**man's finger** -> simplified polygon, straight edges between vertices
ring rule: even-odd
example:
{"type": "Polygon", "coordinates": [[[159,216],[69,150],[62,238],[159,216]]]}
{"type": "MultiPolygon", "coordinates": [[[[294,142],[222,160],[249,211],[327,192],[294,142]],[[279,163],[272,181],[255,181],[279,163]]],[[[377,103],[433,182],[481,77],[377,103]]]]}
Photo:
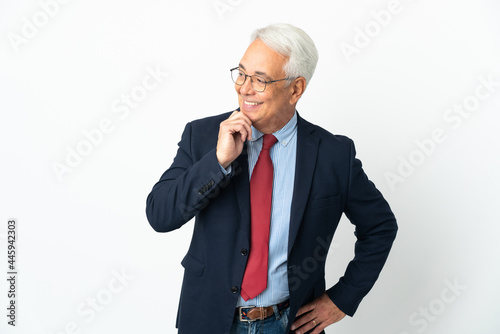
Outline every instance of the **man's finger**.
{"type": "Polygon", "coordinates": [[[244,125],[247,130],[247,135],[246,139],[249,140],[251,140],[251,136],[252,132],[251,128],[252,122],[243,112],[240,112],[236,111],[237,115],[236,114],[235,119],[241,120],[243,125],[244,125]]]}
{"type": "MultiPolygon", "coordinates": [[[[314,313],[310,311],[310,312],[305,313],[304,315],[294,321],[291,328],[292,330],[299,329],[300,329],[301,332],[305,332],[302,327],[302,326],[307,325],[303,328],[310,328],[306,326],[308,325],[306,324],[311,323],[312,325],[312,321],[316,318],[316,315],[312,314],[314,313]]],[[[311,328],[314,327],[313,325],[311,328]]]]}
{"type": "Polygon", "coordinates": [[[244,143],[248,136],[248,131],[246,127],[243,126],[234,132],[236,133],[234,134],[239,133],[241,141],[244,143]]]}
{"type": "Polygon", "coordinates": [[[325,328],[326,330],[327,324],[326,326],[324,325],[317,325],[314,329],[314,331],[310,333],[313,334],[320,334],[325,328]]]}
{"type": "Polygon", "coordinates": [[[317,328],[315,325],[314,321],[309,321],[311,322],[308,322],[301,327],[297,329],[295,333],[298,334],[310,333],[308,332],[312,330],[316,330],[312,333],[318,333],[322,331],[316,332],[317,328]]]}
{"type": "Polygon", "coordinates": [[[299,316],[303,314],[313,310],[316,306],[316,303],[312,302],[313,303],[309,303],[301,307],[298,311],[296,316],[298,317],[299,316]]]}

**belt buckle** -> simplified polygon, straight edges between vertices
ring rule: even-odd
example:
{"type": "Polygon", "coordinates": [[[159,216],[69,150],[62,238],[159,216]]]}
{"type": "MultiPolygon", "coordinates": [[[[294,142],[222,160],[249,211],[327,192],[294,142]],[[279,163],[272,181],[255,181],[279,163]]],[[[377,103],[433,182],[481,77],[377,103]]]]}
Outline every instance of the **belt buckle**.
{"type": "Polygon", "coordinates": [[[239,320],[241,321],[245,321],[250,322],[255,320],[247,319],[243,319],[242,309],[243,311],[244,307],[246,309],[253,308],[256,306],[240,306],[242,307],[238,307],[239,311],[239,320]]]}
{"type": "Polygon", "coordinates": [[[261,309],[261,315],[259,318],[255,319],[243,319],[242,309],[252,309],[257,307],[255,306],[242,306],[240,307],[239,308],[239,320],[242,321],[252,322],[257,320],[261,320],[265,319],[264,316],[263,311],[262,313],[263,308],[264,307],[259,307],[261,309]]]}

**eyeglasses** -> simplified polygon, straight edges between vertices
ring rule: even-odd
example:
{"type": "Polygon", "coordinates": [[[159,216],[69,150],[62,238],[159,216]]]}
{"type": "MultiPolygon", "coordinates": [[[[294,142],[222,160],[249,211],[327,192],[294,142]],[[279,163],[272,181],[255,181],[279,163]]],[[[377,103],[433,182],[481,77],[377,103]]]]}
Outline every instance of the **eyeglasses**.
{"type": "Polygon", "coordinates": [[[238,66],[234,68],[230,69],[232,79],[235,84],[241,86],[246,82],[247,77],[251,78],[250,79],[251,85],[254,90],[258,92],[262,92],[266,89],[266,85],[270,83],[287,80],[293,79],[295,78],[286,78],[277,80],[267,81],[261,76],[257,75],[248,75],[242,71],[238,66]]]}

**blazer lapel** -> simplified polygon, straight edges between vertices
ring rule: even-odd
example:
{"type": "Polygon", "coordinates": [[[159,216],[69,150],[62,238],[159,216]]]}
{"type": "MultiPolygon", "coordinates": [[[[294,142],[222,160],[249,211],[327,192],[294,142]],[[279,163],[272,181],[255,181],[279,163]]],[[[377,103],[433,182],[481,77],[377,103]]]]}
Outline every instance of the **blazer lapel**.
{"type": "Polygon", "coordinates": [[[248,146],[244,145],[243,151],[233,164],[233,172],[234,174],[232,183],[233,183],[236,194],[236,196],[240,210],[242,231],[246,232],[245,233],[245,237],[249,240],[250,236],[250,208],[249,183],[248,160],[247,147],[248,146]]]}
{"type": "Polygon", "coordinates": [[[312,134],[314,129],[312,125],[298,116],[297,123],[297,144],[296,165],[294,187],[291,208],[291,212],[288,247],[288,255],[290,253],[296,238],[302,219],[309,195],[317,159],[319,138],[312,134]]]}

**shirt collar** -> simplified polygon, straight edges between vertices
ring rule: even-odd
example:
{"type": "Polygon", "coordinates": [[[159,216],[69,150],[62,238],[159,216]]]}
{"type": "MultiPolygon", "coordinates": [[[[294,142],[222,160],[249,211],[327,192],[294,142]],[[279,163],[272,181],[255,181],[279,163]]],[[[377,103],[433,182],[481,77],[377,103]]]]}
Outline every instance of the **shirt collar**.
{"type": "MultiPolygon", "coordinates": [[[[296,132],[297,124],[297,113],[295,110],[294,114],[287,124],[277,131],[272,134],[277,138],[277,139],[280,144],[286,147],[296,132]]],[[[254,142],[260,139],[264,135],[252,125],[252,137],[251,142],[254,142]]]]}

